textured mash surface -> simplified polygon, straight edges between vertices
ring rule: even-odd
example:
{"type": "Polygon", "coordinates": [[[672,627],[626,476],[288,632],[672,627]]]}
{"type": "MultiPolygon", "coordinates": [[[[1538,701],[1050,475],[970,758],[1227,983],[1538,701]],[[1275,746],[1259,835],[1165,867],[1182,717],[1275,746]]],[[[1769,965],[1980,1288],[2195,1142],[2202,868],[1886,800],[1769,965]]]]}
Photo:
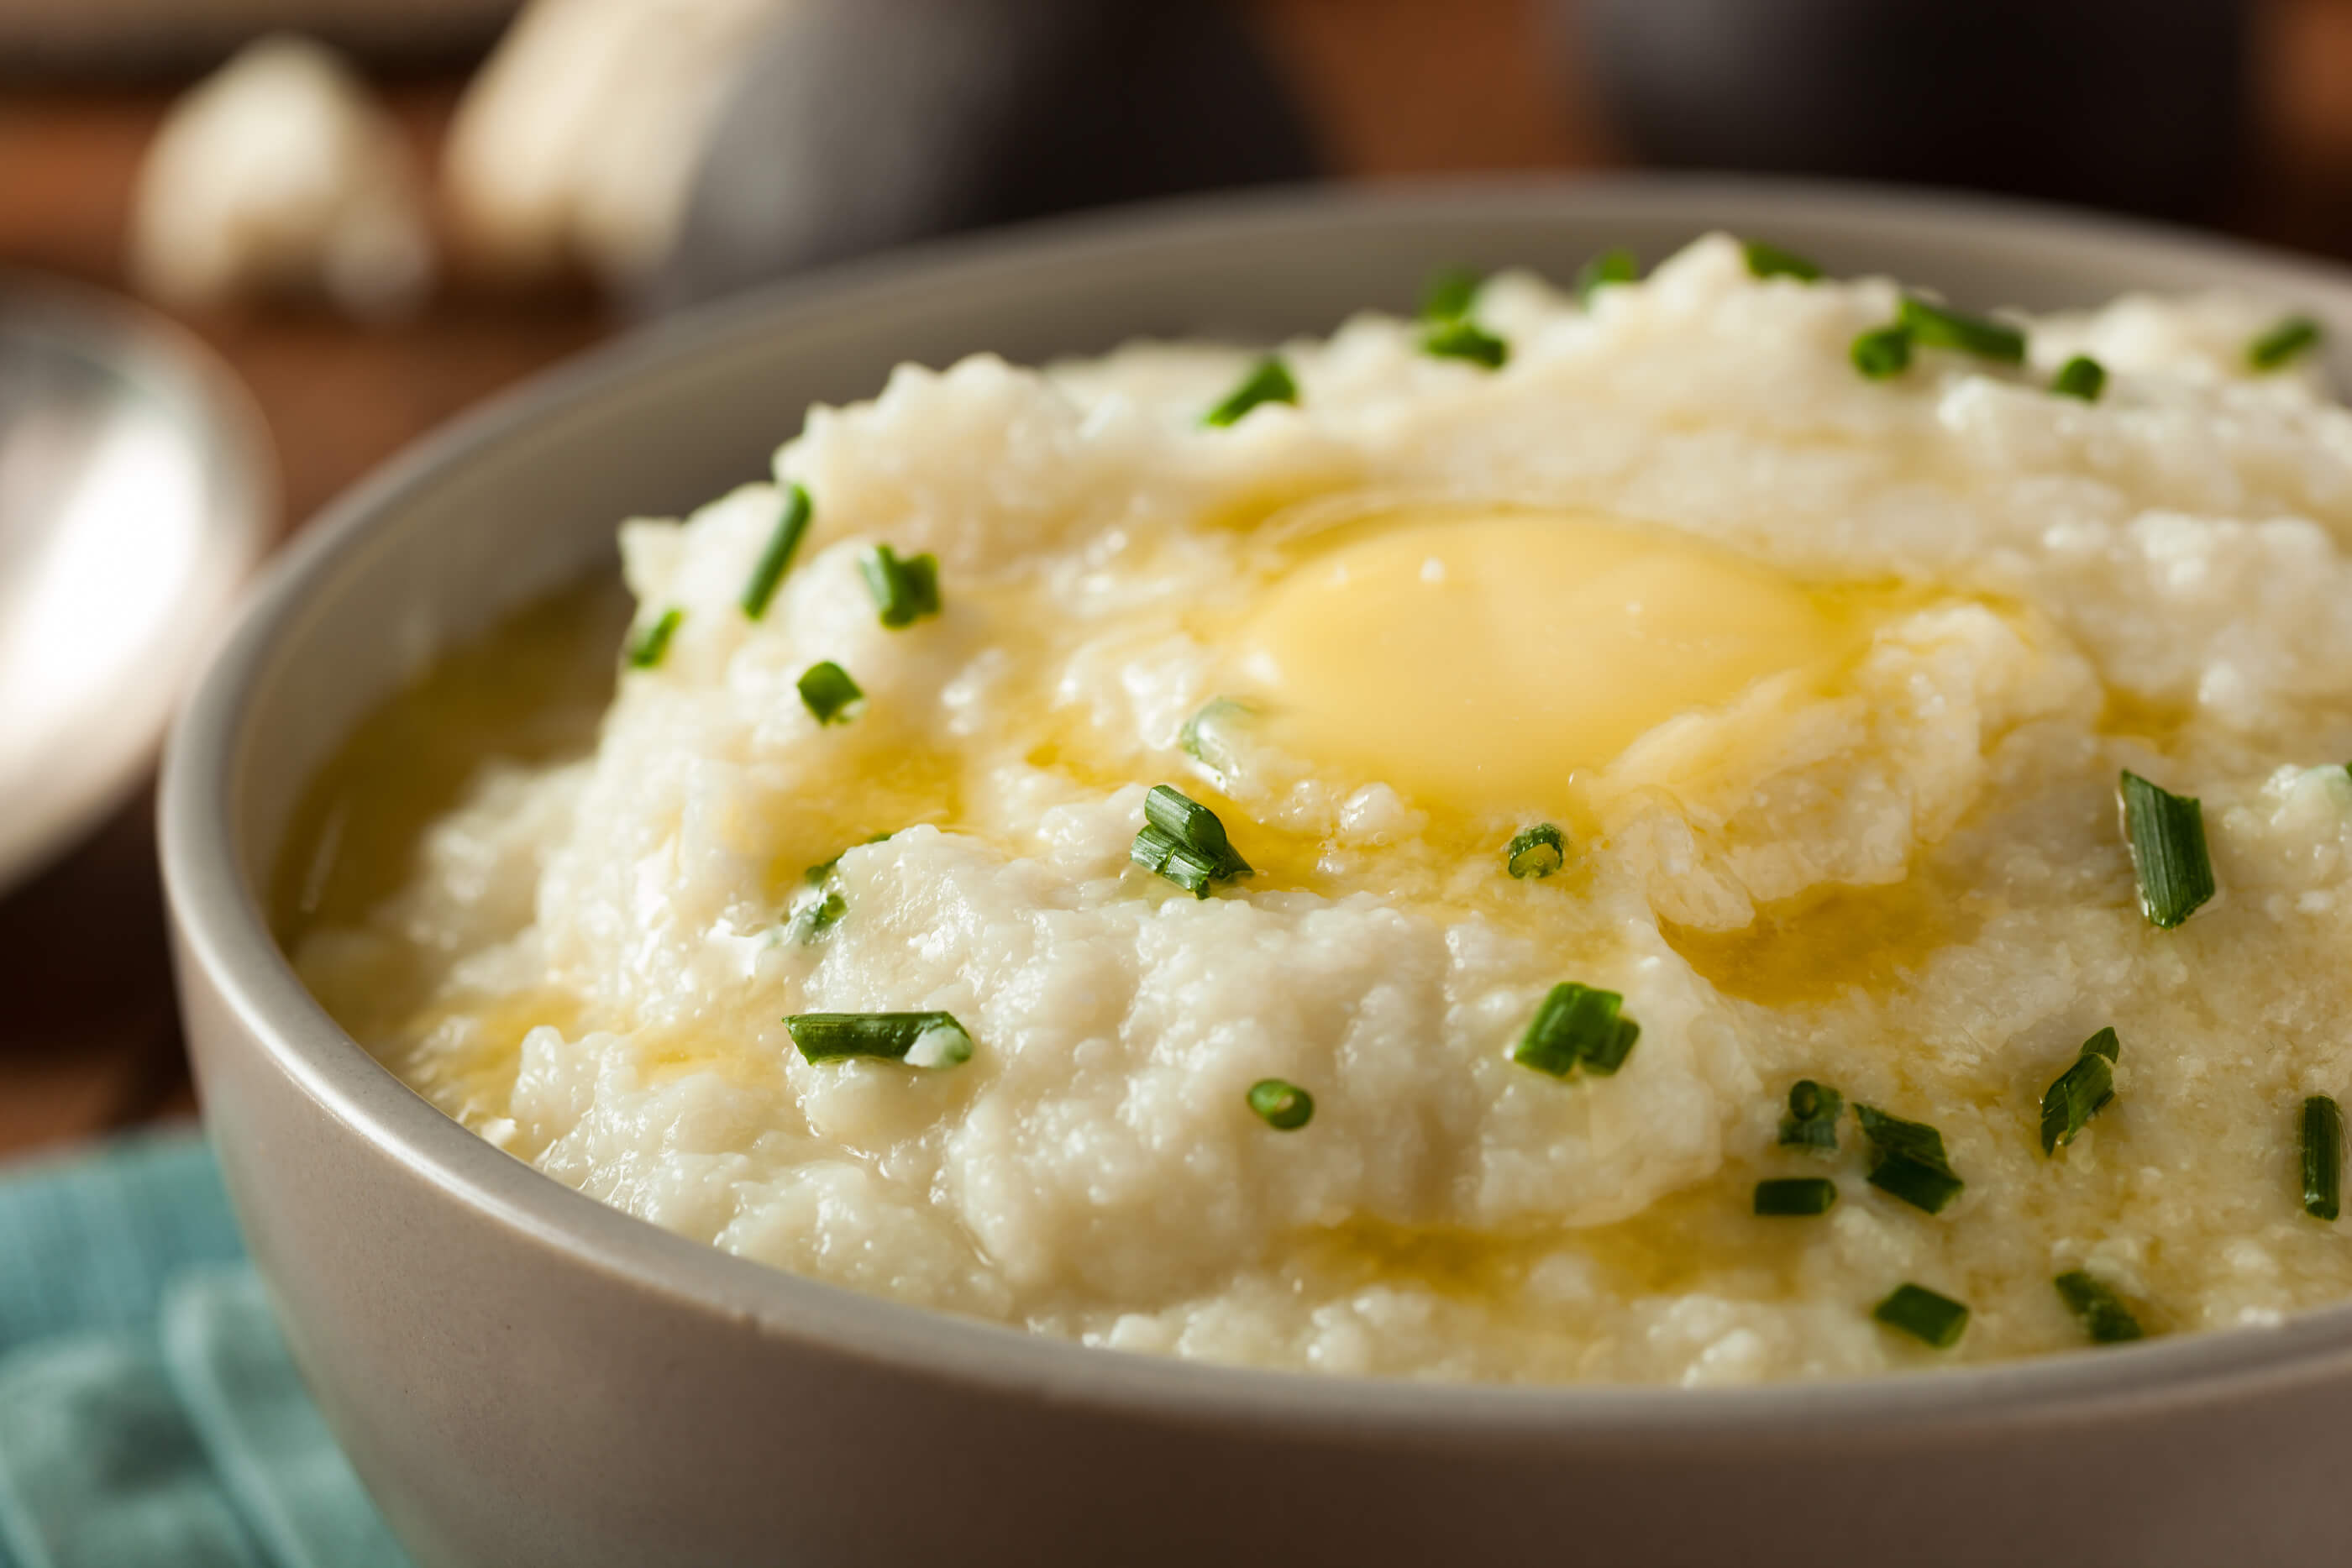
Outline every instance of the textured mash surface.
{"type": "Polygon", "coordinates": [[[735,606],[781,505],[769,485],[624,533],[640,616],[684,611],[662,667],[625,674],[591,755],[549,767],[493,766],[423,838],[406,886],[364,918],[308,934],[299,965],[328,1006],[420,1091],[521,1159],[663,1227],[823,1280],[1106,1344],[1266,1365],[1408,1375],[1712,1382],[1871,1372],[1930,1355],[1871,1323],[1869,1305],[1910,1279],[1975,1310],[1958,1360],[2079,1344],[2050,1277],[2087,1264],[2164,1332],[2252,1322],[2352,1292],[2352,1252],[2297,1206],[2294,1111],[2305,1092],[2351,1092],[2352,422],[2306,371],[2242,374],[2242,350],[2276,302],[2126,299],[2087,317],[2032,322],[2031,364],[2016,371],[1932,350],[1891,382],[1856,375],[1846,345],[1894,313],[1894,284],[1759,282],[1718,237],[1584,308],[1517,274],[1489,283],[1478,312],[1514,350],[1498,372],[1420,354],[1412,324],[1369,316],[1285,351],[1303,395],[1219,431],[1198,423],[1249,361],[1243,350],[1154,345],[1035,372],[980,355],[943,371],[903,368],[873,402],[814,412],[776,465],[816,497],[815,528],[762,622],[735,606]],[[1766,682],[1727,709],[1674,719],[1574,787],[1568,869],[1541,883],[1505,876],[1498,847],[1531,811],[1416,801],[1377,778],[1336,778],[1242,737],[1212,768],[1180,747],[1183,721],[1221,691],[1223,640],[1281,563],[1267,517],[1373,497],[1572,507],[1694,535],[1811,582],[1871,585],[1875,631],[1828,685],[1766,682]],[[1852,1120],[1830,1162],[1772,1147],[1786,1087],[1801,1075],[1942,1130],[1967,1191],[1934,1218],[1870,1189],[1852,1120]],[[2222,895],[2173,933],[2138,915],[2114,793],[2126,766],[2202,800],[2222,895]],[[1165,780],[1213,805],[1260,874],[1202,903],[1128,864],[1145,787],[1165,780]],[[801,1060],[782,1020],[801,1010],[950,1009],[978,1044],[951,1071],[801,1060]],[[1615,1078],[1556,1082],[1507,1060],[1538,1000],[1565,978],[1622,991],[1641,1040],[1615,1078]],[[2039,1093],[2104,1024],[2122,1037],[2117,1100],[2053,1160],[2035,1142],[2039,1093]],[[899,632],[880,626],[856,559],[872,543],[938,554],[945,612],[899,632]],[[1753,1218],[1755,1179],[1816,1173],[1838,1179],[1843,1201],[1819,1220],[1753,1218]],[[821,728],[793,684],[817,659],[843,664],[868,694],[854,722],[821,728]],[[1243,1101],[1268,1075],[1315,1092],[1310,1126],[1276,1134],[1243,1101]],[[2057,364],[2087,349],[2112,372],[2095,405],[2043,391],[2057,364]],[[845,915],[812,939],[806,868],[835,857],[845,915]]]}

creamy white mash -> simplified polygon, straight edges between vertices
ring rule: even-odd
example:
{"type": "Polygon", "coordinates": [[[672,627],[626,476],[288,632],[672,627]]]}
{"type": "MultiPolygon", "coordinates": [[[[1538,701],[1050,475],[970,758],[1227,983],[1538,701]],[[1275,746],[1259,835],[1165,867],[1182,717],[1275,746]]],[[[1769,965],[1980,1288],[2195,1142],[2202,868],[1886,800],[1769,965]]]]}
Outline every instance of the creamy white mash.
{"type": "Polygon", "coordinates": [[[1257,355],[1160,344],[1034,371],[989,357],[897,372],[874,402],[813,412],[765,484],[623,533],[639,642],[677,612],[659,656],[628,669],[586,755],[490,767],[423,832],[396,894],[301,935],[299,965],[323,1002],[420,1093],[539,1170],[668,1228],[822,1280],[1101,1345],[1276,1367],[1423,1377],[1731,1383],[2012,1356],[2089,1343],[2053,1279],[2081,1270],[2151,1334],[2252,1322],[2352,1294],[2352,1248],[2302,1204],[2302,1103],[2352,1089],[2352,424],[2308,361],[2250,367],[2274,302],[2127,298],[2091,315],[2029,320],[2022,364],[1919,341],[1900,374],[1865,377],[1849,349],[1901,308],[1895,283],[1759,277],[1719,235],[1585,303],[1517,273],[1490,279],[1473,307],[1507,363],[1426,353],[1424,324],[1370,315],[1279,350],[1297,396],[1204,425],[1257,355]],[[2200,802],[2219,894],[2175,930],[2144,917],[2116,801],[2123,769],[2200,802]],[[1932,1214],[1866,1179],[1884,1155],[1848,1112],[1830,1154],[1779,1142],[1798,1080],[1939,1131],[1959,1194],[1932,1214]],[[1540,1006],[1566,981],[1617,994],[1639,1031],[1618,1070],[1553,1075],[1514,1059],[1540,1006]],[[1253,873],[1191,892],[1131,858],[1154,784],[1209,808],[1253,873]],[[804,1057],[788,1017],[945,1012],[971,1044],[904,1061],[804,1057]],[[2114,1028],[2113,1097],[2053,1154],[2040,1141],[2042,1097],[2097,1030],[2114,1028]],[[936,558],[937,612],[887,626],[866,575],[875,546],[936,558]],[[759,619],[741,606],[796,485],[814,501],[809,532],[759,619]],[[1969,1309],[1948,1349],[1872,1315],[1906,1282],[1969,1309]],[[1831,1181],[1827,1213],[1759,1217],[1759,1181],[1831,1181]],[[1540,822],[1560,830],[1559,869],[1515,878],[1505,845],[1540,822]],[[1277,1127],[1250,1100],[1266,1079],[1312,1096],[1305,1125],[1277,1127]],[[863,694],[824,723],[801,685],[824,662],[863,694]],[[2050,390],[2061,364],[2087,353],[2108,372],[2095,402],[2050,390]]]}

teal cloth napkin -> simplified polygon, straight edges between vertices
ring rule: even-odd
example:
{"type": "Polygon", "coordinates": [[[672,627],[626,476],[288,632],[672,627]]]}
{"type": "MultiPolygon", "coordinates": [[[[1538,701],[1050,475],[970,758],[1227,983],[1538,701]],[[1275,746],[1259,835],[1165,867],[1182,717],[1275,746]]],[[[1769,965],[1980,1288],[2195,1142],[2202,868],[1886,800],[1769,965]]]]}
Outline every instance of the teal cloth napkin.
{"type": "Polygon", "coordinates": [[[259,1282],[247,1266],[217,1170],[201,1137],[185,1134],[133,1139],[86,1155],[0,1170],[0,1568],[404,1568],[407,1563],[300,1385],[259,1282]]]}

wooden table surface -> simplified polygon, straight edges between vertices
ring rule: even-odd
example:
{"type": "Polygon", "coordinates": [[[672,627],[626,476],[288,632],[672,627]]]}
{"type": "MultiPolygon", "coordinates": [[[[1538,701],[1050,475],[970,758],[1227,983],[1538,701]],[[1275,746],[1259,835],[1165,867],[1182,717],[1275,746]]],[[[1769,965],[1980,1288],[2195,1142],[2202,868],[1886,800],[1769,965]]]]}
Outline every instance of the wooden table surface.
{"type": "MultiPolygon", "coordinates": [[[[1570,52],[1529,0],[1256,0],[1262,17],[1342,177],[1605,166],[1618,162],[1570,52]]],[[[65,1142],[194,1110],[172,1004],[153,857],[151,795],[142,795],[85,846],[0,904],[10,1004],[0,1020],[0,1155],[65,1142]]],[[[276,434],[289,519],[296,523],[403,444],[489,393],[613,332],[619,324],[593,291],[579,284],[518,296],[457,281],[418,319],[391,327],[359,327],[316,309],[281,308],[188,319],[249,383],[276,434]]],[[[0,266],[43,268],[119,288],[131,190],[142,152],[171,96],[171,88],[32,89],[0,89],[0,266]]],[[[2352,9],[2326,0],[2272,0],[2261,13],[2258,163],[2231,226],[2241,233],[2352,257],[2352,9]]],[[[429,169],[457,90],[453,78],[384,83],[391,104],[429,169]]]]}

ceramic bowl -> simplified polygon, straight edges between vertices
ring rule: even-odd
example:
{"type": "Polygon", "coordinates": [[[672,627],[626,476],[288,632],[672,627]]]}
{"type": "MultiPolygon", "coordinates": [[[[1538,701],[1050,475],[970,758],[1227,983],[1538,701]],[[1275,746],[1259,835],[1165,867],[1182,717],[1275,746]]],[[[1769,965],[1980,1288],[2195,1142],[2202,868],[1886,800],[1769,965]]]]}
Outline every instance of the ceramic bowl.
{"type": "Polygon", "coordinates": [[[592,355],[459,422],[343,498],[276,565],[178,725],[163,790],[163,840],[186,1019],[209,1130],[297,1360],[358,1469],[422,1564],[499,1568],[779,1563],[1807,1563],[1856,1551],[1909,1563],[2201,1564],[2335,1560],[2352,1521],[2340,1457],[2352,1443],[2352,1306],[2275,1325],[1944,1373],[1740,1390],[1488,1387],[1265,1374],[1087,1349],[852,1293],[720,1253],[590,1200],[476,1139],[377,1066],[306,995],[268,932],[258,894],[304,781],[373,703],[448,643],[614,555],[614,524],[626,514],[675,512],[758,475],[810,402],[870,396],[894,364],[993,350],[1019,361],[1106,350],[1135,334],[1319,334],[1361,306],[1406,308],[1433,267],[1527,265],[1565,278],[1595,249],[1627,243],[1650,259],[1717,225],[1804,250],[1838,273],[1885,270],[1971,305],[2088,305],[2126,289],[2244,286],[2315,313],[2352,341],[2352,286],[2339,274],[2241,246],[2088,217],[1950,198],[1749,183],[1607,182],[1222,198],[1033,228],[856,266],[674,322],[592,355]]]}

